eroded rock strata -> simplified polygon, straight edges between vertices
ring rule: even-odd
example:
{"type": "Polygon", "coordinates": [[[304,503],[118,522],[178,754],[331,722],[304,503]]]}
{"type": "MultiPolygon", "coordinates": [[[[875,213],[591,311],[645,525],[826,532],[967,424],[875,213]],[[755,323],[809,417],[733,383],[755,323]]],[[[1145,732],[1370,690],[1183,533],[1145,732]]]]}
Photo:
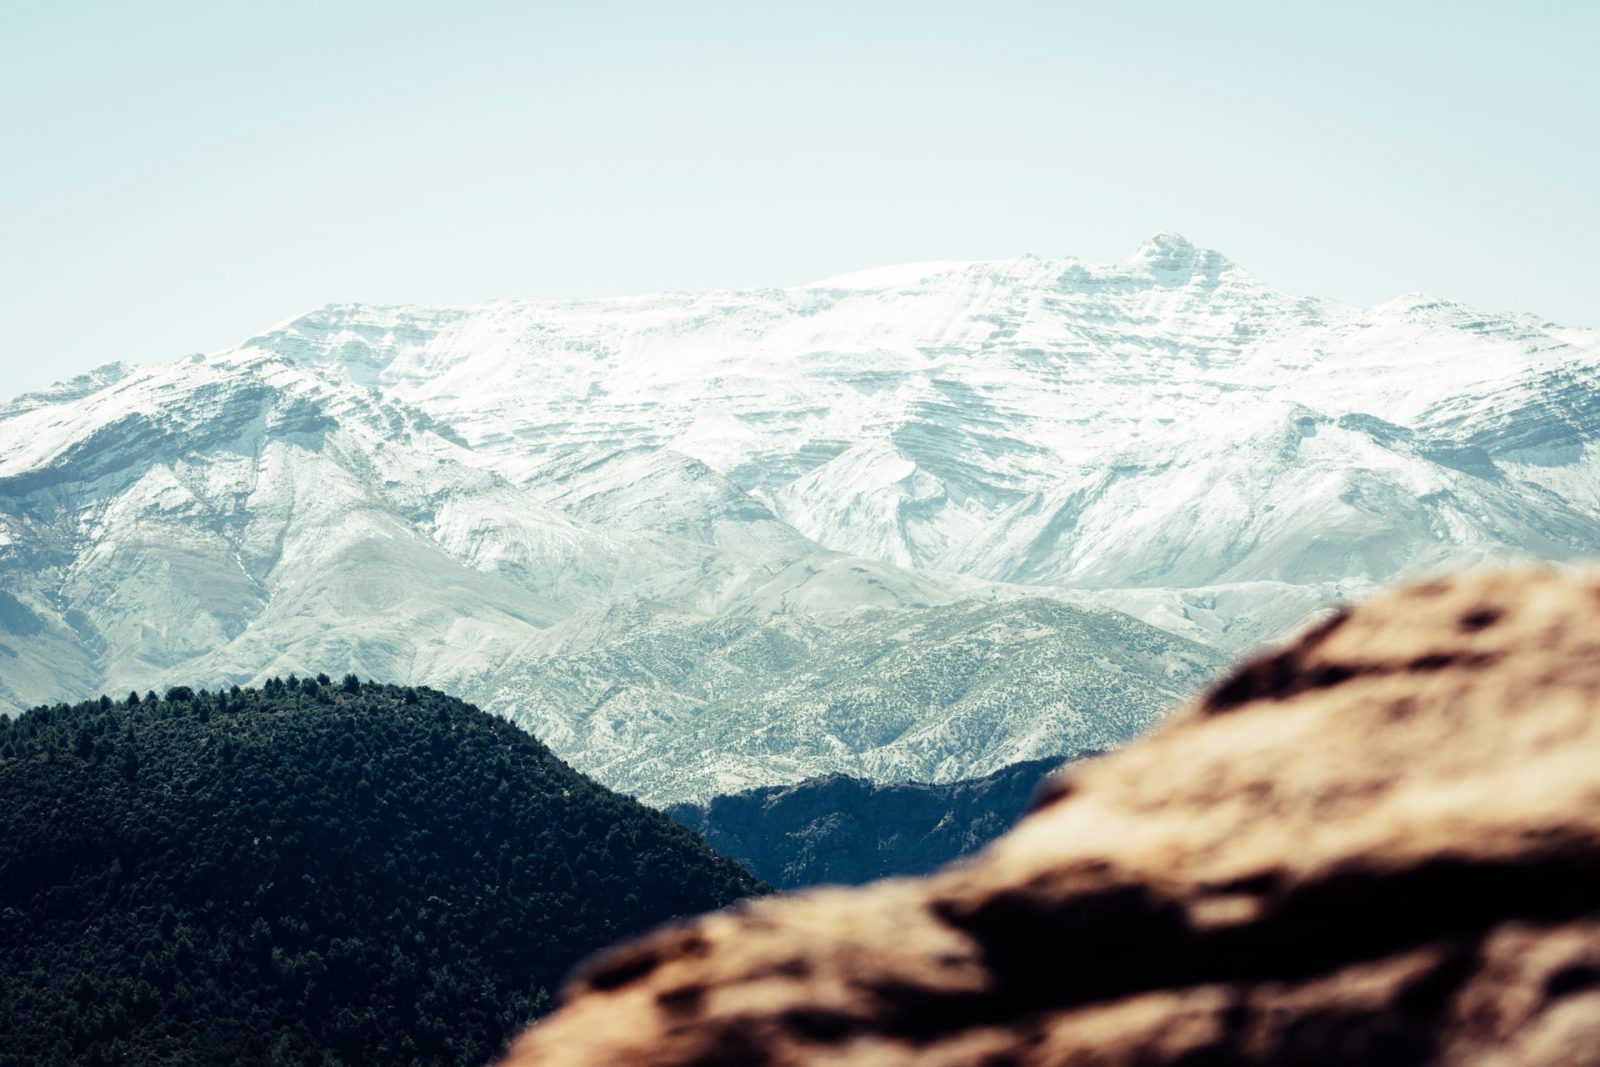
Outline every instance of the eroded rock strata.
{"type": "Polygon", "coordinates": [[[762,901],[667,930],[602,956],[571,984],[564,1009],[520,1039],[509,1062],[517,1065],[642,1064],[1171,1064],[1600,1063],[1600,578],[1509,572],[1416,586],[1341,614],[1280,652],[1252,661],[1145,741],[1059,777],[1034,813],[972,863],[931,877],[762,901]]]}

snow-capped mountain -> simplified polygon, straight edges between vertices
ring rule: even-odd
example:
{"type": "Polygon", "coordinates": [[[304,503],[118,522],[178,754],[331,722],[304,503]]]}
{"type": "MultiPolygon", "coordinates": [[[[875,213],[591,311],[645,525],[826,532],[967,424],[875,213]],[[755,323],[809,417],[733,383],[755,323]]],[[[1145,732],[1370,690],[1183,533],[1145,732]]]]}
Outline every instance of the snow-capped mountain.
{"type": "Polygon", "coordinates": [[[525,721],[582,770],[656,801],[673,800],[826,772],[946,780],[1025,758],[1107,747],[1143,727],[1222,660],[1350,594],[1414,571],[1524,556],[1561,559],[1600,551],[1600,333],[1408,296],[1366,309],[1276,292],[1217,254],[1162,234],[1119,265],[1030,258],[872,270],[796,289],[663,294],[601,301],[523,301],[445,308],[330,305],[215,355],[150,368],[113,365],[0,407],[0,701],[14,706],[177,682],[232,682],[309,669],[439,685],[525,721]]]}
{"type": "Polygon", "coordinates": [[[1600,491],[1588,445],[1599,425],[1600,333],[1514,316],[1484,315],[1438,299],[1405,296],[1368,309],[1280,294],[1212,252],[1162,234],[1120,265],[1034,259],[879,270],[793,290],[691,293],[576,303],[519,302],[450,309],[329,307],[256,338],[245,349],[283,354],[419,406],[452,427],[514,482],[538,486],[551,458],[626,446],[671,450],[706,463],[798,531],[831,548],[911,566],[1078,587],[1210,585],[1245,580],[1386,580],[1398,569],[1508,551],[1546,556],[1586,550],[1600,491]],[[1411,503],[1397,514],[1387,489],[1411,503]]]}

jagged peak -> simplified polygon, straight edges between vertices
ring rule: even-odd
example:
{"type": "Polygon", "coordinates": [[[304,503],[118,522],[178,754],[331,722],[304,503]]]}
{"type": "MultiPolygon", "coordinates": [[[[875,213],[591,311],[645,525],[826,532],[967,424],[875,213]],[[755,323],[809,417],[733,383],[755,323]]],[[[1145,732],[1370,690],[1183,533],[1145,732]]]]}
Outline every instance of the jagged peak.
{"type": "Polygon", "coordinates": [[[1180,275],[1187,277],[1196,274],[1216,274],[1234,267],[1231,261],[1215,250],[1199,248],[1181,234],[1173,231],[1164,231],[1154,235],[1142,242],[1131,257],[1124,262],[1125,266],[1162,275],[1180,275]]]}
{"type": "Polygon", "coordinates": [[[1183,235],[1175,231],[1161,231],[1143,241],[1133,255],[1135,259],[1146,259],[1162,257],[1192,257],[1196,251],[1195,246],[1183,235]]]}

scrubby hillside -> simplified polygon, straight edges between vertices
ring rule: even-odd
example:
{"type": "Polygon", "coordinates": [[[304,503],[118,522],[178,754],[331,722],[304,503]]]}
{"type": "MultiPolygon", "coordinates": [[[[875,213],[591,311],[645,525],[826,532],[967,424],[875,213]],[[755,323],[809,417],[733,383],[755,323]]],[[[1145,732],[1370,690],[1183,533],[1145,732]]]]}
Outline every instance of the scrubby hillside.
{"type": "Polygon", "coordinates": [[[559,761],[535,738],[506,722],[431,690],[358,684],[353,677],[338,686],[322,679],[271,681],[262,689],[191,693],[36,709],[0,727],[0,1064],[482,1063],[494,1055],[504,1038],[547,1006],[549,992],[573,963],[604,945],[672,918],[719,907],[760,889],[753,877],[664,816],[599,786],[559,761]]]}

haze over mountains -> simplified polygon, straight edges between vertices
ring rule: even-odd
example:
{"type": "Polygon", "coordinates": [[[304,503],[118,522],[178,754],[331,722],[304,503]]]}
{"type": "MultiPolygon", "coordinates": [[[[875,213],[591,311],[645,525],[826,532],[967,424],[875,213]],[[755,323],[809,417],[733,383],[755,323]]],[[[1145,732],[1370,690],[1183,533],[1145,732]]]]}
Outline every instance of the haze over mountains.
{"type": "Polygon", "coordinates": [[[1277,292],[1220,256],[1161,234],[1119,265],[1036,259],[871,270],[797,289],[667,294],[583,302],[520,301],[447,308],[330,305],[220,353],[157,366],[111,366],[0,407],[0,705],[16,706],[174,684],[236,683],[307,669],[435,685],[517,718],[578,768],[658,804],[839,771],[875,779],[953,781],[1027,759],[1110,748],[1147,726],[1224,662],[1343,597],[1418,570],[1509,558],[1566,558],[1600,551],[1599,332],[1410,296],[1365,309],[1277,292]]]}

